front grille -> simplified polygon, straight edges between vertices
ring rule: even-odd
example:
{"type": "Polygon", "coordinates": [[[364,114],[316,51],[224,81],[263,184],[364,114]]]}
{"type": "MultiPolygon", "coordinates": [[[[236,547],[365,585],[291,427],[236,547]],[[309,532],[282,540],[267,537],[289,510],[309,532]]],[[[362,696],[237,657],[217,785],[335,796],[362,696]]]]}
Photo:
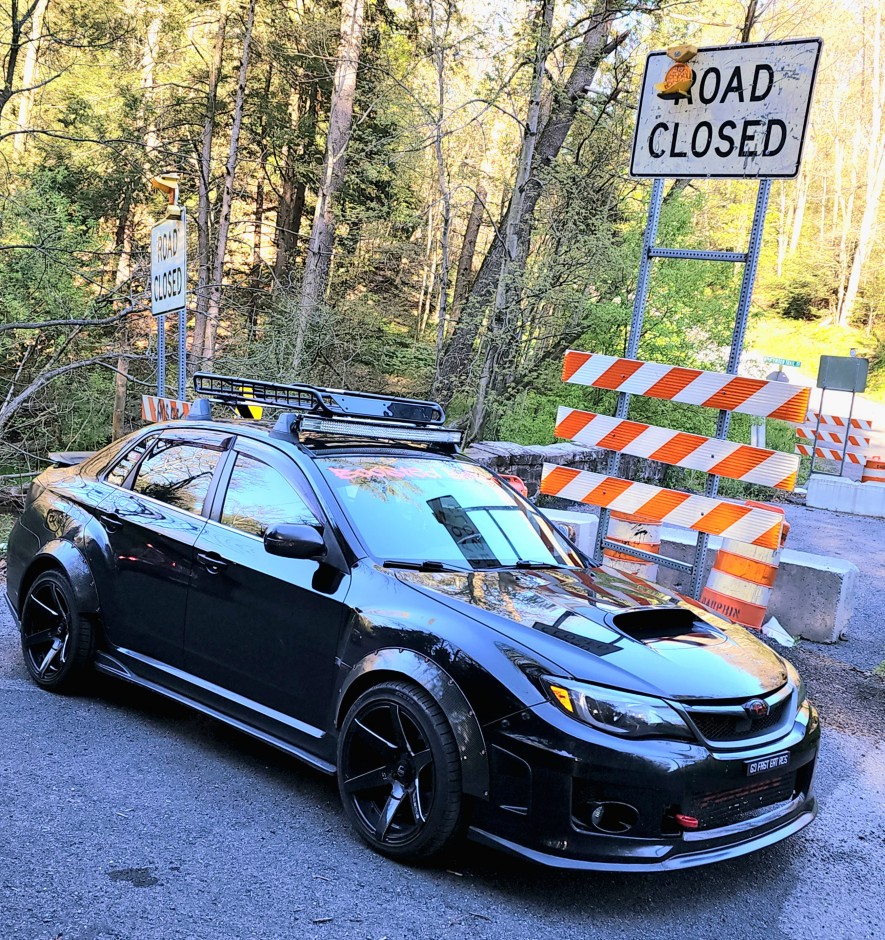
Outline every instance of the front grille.
{"type": "Polygon", "coordinates": [[[736,741],[759,736],[779,726],[783,720],[792,698],[788,697],[774,705],[767,716],[755,719],[745,714],[737,715],[714,712],[691,711],[689,715],[703,738],[713,741],[736,741]]]}
{"type": "Polygon", "coordinates": [[[701,829],[713,829],[734,824],[748,818],[760,809],[790,800],[794,796],[796,777],[796,773],[792,772],[778,777],[762,781],[754,781],[735,789],[694,797],[692,814],[698,818],[701,829]]]}

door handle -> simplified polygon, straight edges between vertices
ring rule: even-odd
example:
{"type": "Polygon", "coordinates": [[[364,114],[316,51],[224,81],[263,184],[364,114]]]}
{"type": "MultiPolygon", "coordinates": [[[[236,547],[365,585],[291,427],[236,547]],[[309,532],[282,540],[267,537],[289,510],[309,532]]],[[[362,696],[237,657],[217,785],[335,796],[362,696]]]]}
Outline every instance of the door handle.
{"type": "Polygon", "coordinates": [[[117,531],[123,526],[123,521],[121,517],[115,513],[103,513],[99,515],[99,517],[101,523],[108,533],[112,533],[117,531]]]}
{"type": "Polygon", "coordinates": [[[214,552],[205,552],[199,551],[196,556],[197,560],[203,565],[210,574],[217,574],[229,565],[230,563],[222,558],[214,552]]]}

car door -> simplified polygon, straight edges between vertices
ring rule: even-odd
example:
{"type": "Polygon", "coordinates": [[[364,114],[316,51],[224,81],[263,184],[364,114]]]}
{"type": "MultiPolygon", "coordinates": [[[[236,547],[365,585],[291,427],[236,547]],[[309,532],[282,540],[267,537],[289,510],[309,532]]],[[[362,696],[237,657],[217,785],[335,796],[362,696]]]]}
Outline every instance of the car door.
{"type": "Polygon", "coordinates": [[[199,429],[170,429],[154,439],[145,453],[132,462],[131,454],[124,457],[122,467],[112,469],[107,482],[119,481],[122,471],[127,476],[99,506],[98,520],[107,534],[108,570],[99,588],[107,637],[116,647],[178,668],[182,661],[185,611],[195,542],[207,519],[201,514],[224,451],[233,436],[199,429]]]}
{"type": "Polygon", "coordinates": [[[335,675],[339,638],[345,615],[344,599],[350,580],[318,561],[279,557],[266,552],[262,536],[272,524],[291,523],[326,527],[323,512],[310,486],[292,459],[271,447],[239,439],[219,486],[211,518],[195,543],[195,562],[187,610],[185,669],[200,678],[309,726],[306,731],[313,734],[326,723],[335,675]]]}

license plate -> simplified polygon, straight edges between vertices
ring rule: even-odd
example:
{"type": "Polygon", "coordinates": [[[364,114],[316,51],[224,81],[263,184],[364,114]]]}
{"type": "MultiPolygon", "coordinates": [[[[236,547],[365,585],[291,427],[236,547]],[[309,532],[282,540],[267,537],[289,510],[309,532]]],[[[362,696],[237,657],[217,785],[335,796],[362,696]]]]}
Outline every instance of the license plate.
{"type": "Polygon", "coordinates": [[[789,765],[790,759],[790,752],[784,752],[763,758],[753,760],[745,762],[747,769],[747,776],[752,776],[783,768],[789,765]]]}

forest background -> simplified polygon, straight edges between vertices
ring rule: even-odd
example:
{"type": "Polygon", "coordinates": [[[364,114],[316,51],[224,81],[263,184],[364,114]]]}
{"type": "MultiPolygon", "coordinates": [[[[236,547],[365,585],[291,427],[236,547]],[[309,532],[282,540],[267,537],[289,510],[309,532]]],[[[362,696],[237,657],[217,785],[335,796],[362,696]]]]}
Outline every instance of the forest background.
{"type": "MultiPolygon", "coordinates": [[[[164,198],[148,185],[156,173],[177,172],[189,222],[188,369],[436,397],[471,438],[550,443],[557,403],[612,413],[612,393],[560,384],[562,353],[570,347],[611,354],[623,353],[650,187],[626,174],[639,81],[647,52],[683,41],[703,45],[822,35],[825,44],[800,177],[773,183],[749,340],[758,353],[798,359],[814,375],[820,353],[846,354],[852,346],[872,361],[871,393],[885,398],[885,271],[877,229],[885,179],[885,56],[882,4],[874,0],[791,0],[704,2],[521,0],[500,4],[463,0],[5,0],[0,11],[0,485],[41,468],[50,449],[93,449],[140,424],[140,396],[156,389],[156,332],[148,297],[150,227],[164,215],[164,198]]],[[[725,367],[741,272],[730,264],[657,261],[639,357],[713,369],[725,367]]],[[[671,246],[745,250],[757,187],[750,181],[679,181],[667,185],[659,242],[671,246]]],[[[630,415],[662,425],[711,434],[716,413],[642,398],[630,415]]],[[[771,428],[768,445],[793,450],[790,428],[771,428]]],[[[749,419],[736,414],[730,436],[749,441],[749,419]]],[[[169,390],[175,389],[175,328],[170,322],[169,390]]]]}

